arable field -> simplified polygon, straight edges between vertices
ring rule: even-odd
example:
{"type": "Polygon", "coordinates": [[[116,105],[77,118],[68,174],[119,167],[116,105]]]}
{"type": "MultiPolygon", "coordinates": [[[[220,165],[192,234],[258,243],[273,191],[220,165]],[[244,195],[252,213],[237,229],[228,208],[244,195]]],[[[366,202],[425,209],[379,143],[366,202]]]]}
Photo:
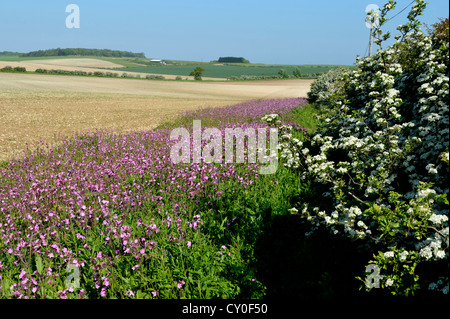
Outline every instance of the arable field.
{"type": "Polygon", "coordinates": [[[31,63],[37,63],[49,65],[49,67],[62,66],[87,67],[92,68],[122,68],[122,65],[111,62],[98,59],[88,58],[78,58],[58,59],[54,58],[56,59],[52,59],[30,60],[26,62],[31,63]]]}
{"type": "Polygon", "coordinates": [[[148,129],[173,118],[181,112],[209,106],[223,106],[249,100],[289,97],[305,97],[313,80],[258,81],[254,82],[202,82],[172,81],[152,81],[132,79],[115,79],[67,76],[27,74],[14,74],[0,73],[0,162],[21,154],[22,150],[35,147],[41,140],[52,145],[68,136],[78,133],[97,130],[110,130],[115,132],[148,129]]]}
{"type": "MultiPolygon", "coordinates": [[[[0,69],[9,66],[13,68],[16,67],[24,67],[28,71],[34,72],[38,69],[44,69],[49,70],[53,69],[58,70],[92,72],[105,72],[105,68],[107,66],[111,73],[115,73],[119,76],[126,72],[128,76],[137,77],[144,77],[150,74],[149,72],[137,72],[126,69],[117,69],[118,64],[111,62],[98,59],[90,59],[80,58],[78,59],[43,59],[35,60],[13,61],[4,61],[0,60],[0,69]]],[[[176,79],[177,75],[156,73],[153,75],[163,75],[167,79],[176,79]]],[[[226,81],[226,78],[216,78],[203,77],[204,80],[226,81]]],[[[187,76],[182,78],[192,80],[195,78],[191,76],[187,76]]],[[[137,67],[134,63],[132,67],[137,67]]]]}

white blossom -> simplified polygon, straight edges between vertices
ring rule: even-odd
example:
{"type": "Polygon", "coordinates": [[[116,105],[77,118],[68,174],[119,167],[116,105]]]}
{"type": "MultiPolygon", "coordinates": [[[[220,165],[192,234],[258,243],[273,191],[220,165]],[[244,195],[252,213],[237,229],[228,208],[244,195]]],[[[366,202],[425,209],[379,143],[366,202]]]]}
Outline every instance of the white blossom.
{"type": "Polygon", "coordinates": [[[423,257],[428,260],[428,259],[432,258],[433,255],[430,247],[427,246],[427,247],[421,249],[419,253],[420,256],[423,257]]]}
{"type": "Polygon", "coordinates": [[[386,280],[385,285],[387,287],[392,286],[394,282],[393,279],[390,278],[386,280]]]}
{"type": "Polygon", "coordinates": [[[400,261],[404,261],[406,260],[408,255],[409,255],[409,252],[408,251],[404,251],[400,253],[399,256],[400,261]]]}
{"type": "Polygon", "coordinates": [[[383,253],[384,257],[389,258],[393,258],[394,256],[394,252],[392,251],[388,251],[383,253]]]}
{"type": "MultiPolygon", "coordinates": [[[[334,201],[329,210],[317,209],[308,212],[308,219],[315,225],[326,225],[334,233],[355,239],[366,238],[367,248],[374,243],[386,244],[385,249],[393,249],[377,255],[387,263],[406,262],[413,259],[419,262],[435,261],[448,258],[448,208],[441,199],[450,192],[447,184],[449,156],[449,105],[448,48],[434,46],[430,37],[406,24],[398,27],[404,36],[391,46],[368,57],[358,59],[356,67],[345,74],[346,85],[340,95],[329,94],[330,100],[323,100],[334,107],[330,115],[323,119],[324,127],[310,139],[310,148],[306,142],[300,145],[288,131],[282,156],[291,168],[301,162],[302,178],[319,183],[329,188],[324,198],[334,201]],[[405,47],[410,48],[409,54],[421,62],[410,65],[402,60],[405,47]],[[395,243],[400,247],[408,247],[409,250],[388,248],[388,242],[395,243]],[[387,219],[379,219],[381,213],[387,219]],[[387,225],[396,225],[390,229],[387,225]]],[[[436,285],[436,290],[448,292],[448,279],[436,285]]],[[[395,283],[391,278],[384,282],[386,287],[390,287],[395,283]]],[[[420,6],[416,5],[414,10],[418,11],[420,6]]],[[[405,271],[401,276],[408,276],[405,271]]]]}
{"type": "Polygon", "coordinates": [[[438,225],[444,222],[446,222],[448,221],[448,217],[445,215],[438,215],[433,213],[429,218],[430,221],[434,224],[438,225]]]}

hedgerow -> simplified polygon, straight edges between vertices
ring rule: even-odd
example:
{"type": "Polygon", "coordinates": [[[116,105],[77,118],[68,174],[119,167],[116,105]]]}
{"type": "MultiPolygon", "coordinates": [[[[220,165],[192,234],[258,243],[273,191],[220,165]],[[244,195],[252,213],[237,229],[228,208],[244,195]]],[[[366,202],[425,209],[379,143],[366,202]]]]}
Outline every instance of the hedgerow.
{"type": "Polygon", "coordinates": [[[329,71],[319,76],[311,85],[310,91],[308,93],[308,101],[311,103],[327,104],[330,99],[330,97],[334,94],[341,84],[341,81],[339,81],[343,74],[348,71],[348,69],[342,68],[337,68],[329,71]]]}
{"type": "Polygon", "coordinates": [[[391,36],[381,30],[387,19],[385,15],[395,7],[396,1],[389,0],[380,11],[379,26],[374,30],[375,42],[380,48],[374,56],[358,59],[354,70],[343,74],[339,80],[343,83],[327,100],[333,110],[325,119],[317,134],[303,142],[292,137],[290,126],[280,126],[280,141],[281,156],[285,166],[302,171],[302,178],[325,190],[319,204],[299,202],[290,212],[303,216],[312,226],[310,234],[320,228],[329,229],[333,234],[346,237],[361,243],[361,248],[373,253],[373,257],[357,278],[362,281],[361,288],[382,288],[394,295],[412,296],[418,289],[448,292],[448,258],[449,236],[448,220],[449,134],[449,50],[449,42],[425,35],[421,30],[417,17],[422,14],[426,6],[423,0],[417,0],[409,14],[407,23],[398,27],[399,34],[395,36],[396,42],[384,50],[381,45],[391,36]]]}
{"type": "Polygon", "coordinates": [[[22,67],[14,67],[14,68],[10,66],[5,66],[4,68],[0,69],[0,72],[26,72],[26,68],[22,67]]]}

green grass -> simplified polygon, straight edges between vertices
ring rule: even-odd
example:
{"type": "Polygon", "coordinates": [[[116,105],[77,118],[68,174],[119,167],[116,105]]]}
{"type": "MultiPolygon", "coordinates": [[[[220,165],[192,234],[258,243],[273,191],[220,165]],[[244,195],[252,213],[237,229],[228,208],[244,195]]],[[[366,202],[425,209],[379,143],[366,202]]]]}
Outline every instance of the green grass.
{"type": "Polygon", "coordinates": [[[6,61],[17,62],[19,61],[19,57],[17,56],[0,56],[0,61],[6,61]]]}
{"type": "Polygon", "coordinates": [[[6,168],[9,163],[8,161],[0,161],[0,169],[5,168],[6,168]]]}
{"type": "Polygon", "coordinates": [[[300,109],[296,109],[293,113],[297,122],[301,124],[301,126],[307,129],[308,133],[313,134],[317,131],[321,123],[318,117],[319,116],[323,115],[327,112],[326,109],[321,108],[314,104],[309,104],[304,107],[300,109]]]}

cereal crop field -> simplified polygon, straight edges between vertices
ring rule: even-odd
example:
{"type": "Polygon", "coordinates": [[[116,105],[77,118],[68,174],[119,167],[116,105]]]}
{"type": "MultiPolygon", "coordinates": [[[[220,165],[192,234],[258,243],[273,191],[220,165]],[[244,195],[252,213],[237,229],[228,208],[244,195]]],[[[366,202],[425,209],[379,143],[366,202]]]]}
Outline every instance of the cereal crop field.
{"type": "Polygon", "coordinates": [[[223,106],[249,100],[290,97],[305,97],[313,80],[299,80],[236,82],[151,81],[134,79],[116,79],[49,75],[0,73],[0,158],[1,162],[20,155],[24,149],[35,147],[41,140],[52,145],[73,134],[97,130],[108,130],[116,132],[123,132],[148,129],[173,118],[181,112],[209,106],[223,106]]]}

